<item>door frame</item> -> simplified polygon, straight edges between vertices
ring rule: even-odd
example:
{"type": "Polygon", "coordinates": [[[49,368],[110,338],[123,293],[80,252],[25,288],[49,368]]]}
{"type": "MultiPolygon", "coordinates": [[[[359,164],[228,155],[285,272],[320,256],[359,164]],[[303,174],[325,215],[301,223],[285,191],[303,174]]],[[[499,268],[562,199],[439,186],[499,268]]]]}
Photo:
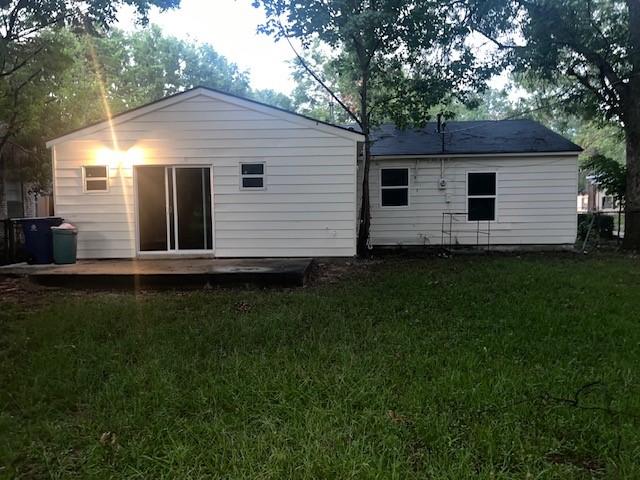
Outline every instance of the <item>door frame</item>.
{"type": "MultiPolygon", "coordinates": [[[[144,257],[203,256],[210,257],[215,256],[215,222],[213,170],[213,164],[146,164],[133,166],[134,212],[136,253],[136,257],[144,257]],[[165,192],[165,201],[168,202],[168,179],[166,173],[166,168],[173,168],[174,170],[178,168],[209,168],[209,177],[211,197],[210,207],[211,215],[211,240],[212,248],[199,250],[183,250],[177,249],[173,250],[145,251],[140,250],[139,200],[138,191],[138,167],[161,167],[165,169],[165,180],[164,184],[165,192]]],[[[167,240],[169,240],[170,231],[168,222],[170,213],[166,210],[167,220],[167,240]]],[[[175,183],[175,174],[172,175],[174,198],[176,198],[175,183]]],[[[174,232],[177,232],[177,215],[174,215],[174,232]]]]}

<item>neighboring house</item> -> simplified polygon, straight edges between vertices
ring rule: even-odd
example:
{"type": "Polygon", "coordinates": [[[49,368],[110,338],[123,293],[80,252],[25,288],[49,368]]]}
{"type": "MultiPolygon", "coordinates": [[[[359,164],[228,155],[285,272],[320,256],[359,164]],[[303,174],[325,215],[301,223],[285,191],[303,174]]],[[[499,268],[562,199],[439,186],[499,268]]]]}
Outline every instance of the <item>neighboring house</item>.
{"type": "Polygon", "coordinates": [[[608,194],[605,190],[601,189],[593,176],[586,176],[586,188],[579,192],[577,199],[577,207],[578,213],[596,212],[605,213],[618,213],[618,203],[613,195],[608,194]]]}
{"type": "MultiPolygon", "coordinates": [[[[355,256],[359,191],[358,158],[364,136],[350,129],[320,122],[294,113],[210,89],[199,87],[139,108],[50,141],[53,158],[55,214],[77,225],[80,230],[78,252],[80,258],[126,258],[185,254],[224,257],[355,256]]],[[[576,236],[577,147],[535,122],[450,123],[443,139],[430,124],[425,129],[400,132],[385,126],[377,134],[371,171],[372,245],[420,245],[441,243],[443,212],[472,212],[455,218],[455,230],[446,240],[475,245],[480,223],[491,224],[490,244],[524,245],[529,244],[572,245],[576,236]]]]}
{"type": "Polygon", "coordinates": [[[36,195],[33,183],[25,181],[23,177],[23,165],[27,160],[30,153],[15,143],[8,141],[0,155],[0,220],[9,218],[43,216],[49,214],[49,200],[47,196],[36,195]]]}

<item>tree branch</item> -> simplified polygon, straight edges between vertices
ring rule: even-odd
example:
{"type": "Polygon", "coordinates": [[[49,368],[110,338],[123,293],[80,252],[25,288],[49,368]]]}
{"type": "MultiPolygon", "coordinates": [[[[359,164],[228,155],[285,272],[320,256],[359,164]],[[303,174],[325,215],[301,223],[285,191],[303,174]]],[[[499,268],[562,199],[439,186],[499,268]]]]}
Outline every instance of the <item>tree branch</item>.
{"type": "Polygon", "coordinates": [[[285,38],[291,49],[304,69],[310,75],[318,82],[341,107],[358,125],[362,129],[362,121],[351,110],[315,72],[311,68],[300,54],[298,53],[284,27],[279,21],[278,23],[280,27],[282,36],[285,38]]]}
{"type": "Polygon", "coordinates": [[[24,59],[16,64],[8,70],[4,71],[5,70],[0,70],[0,78],[3,77],[8,76],[14,73],[27,64],[31,60],[37,56],[45,47],[41,46],[36,49],[36,50],[32,52],[24,59]]]}

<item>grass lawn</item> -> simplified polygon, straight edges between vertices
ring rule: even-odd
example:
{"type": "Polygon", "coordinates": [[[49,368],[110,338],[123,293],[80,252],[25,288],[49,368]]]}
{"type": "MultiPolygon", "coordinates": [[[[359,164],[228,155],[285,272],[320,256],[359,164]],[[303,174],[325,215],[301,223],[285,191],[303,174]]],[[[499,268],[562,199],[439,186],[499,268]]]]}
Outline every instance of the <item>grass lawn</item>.
{"type": "Polygon", "coordinates": [[[297,290],[221,290],[180,293],[117,294],[37,293],[32,301],[5,296],[0,305],[0,478],[222,478],[226,479],[339,478],[640,478],[640,259],[620,256],[582,257],[568,255],[512,257],[397,260],[361,267],[336,280],[297,290]]]}

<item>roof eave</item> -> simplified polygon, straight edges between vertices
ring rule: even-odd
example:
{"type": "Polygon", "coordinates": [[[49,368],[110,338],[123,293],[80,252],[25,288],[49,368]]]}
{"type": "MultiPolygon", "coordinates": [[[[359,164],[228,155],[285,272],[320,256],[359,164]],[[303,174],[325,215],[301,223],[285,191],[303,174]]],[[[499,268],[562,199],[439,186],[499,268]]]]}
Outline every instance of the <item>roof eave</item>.
{"type": "Polygon", "coordinates": [[[578,156],[584,150],[579,150],[528,152],[485,152],[479,153],[475,152],[457,152],[421,153],[401,154],[403,153],[393,154],[381,154],[383,155],[372,154],[372,157],[378,159],[404,159],[427,158],[449,158],[472,157],[494,157],[521,156],[525,157],[546,156],[578,156]]]}

